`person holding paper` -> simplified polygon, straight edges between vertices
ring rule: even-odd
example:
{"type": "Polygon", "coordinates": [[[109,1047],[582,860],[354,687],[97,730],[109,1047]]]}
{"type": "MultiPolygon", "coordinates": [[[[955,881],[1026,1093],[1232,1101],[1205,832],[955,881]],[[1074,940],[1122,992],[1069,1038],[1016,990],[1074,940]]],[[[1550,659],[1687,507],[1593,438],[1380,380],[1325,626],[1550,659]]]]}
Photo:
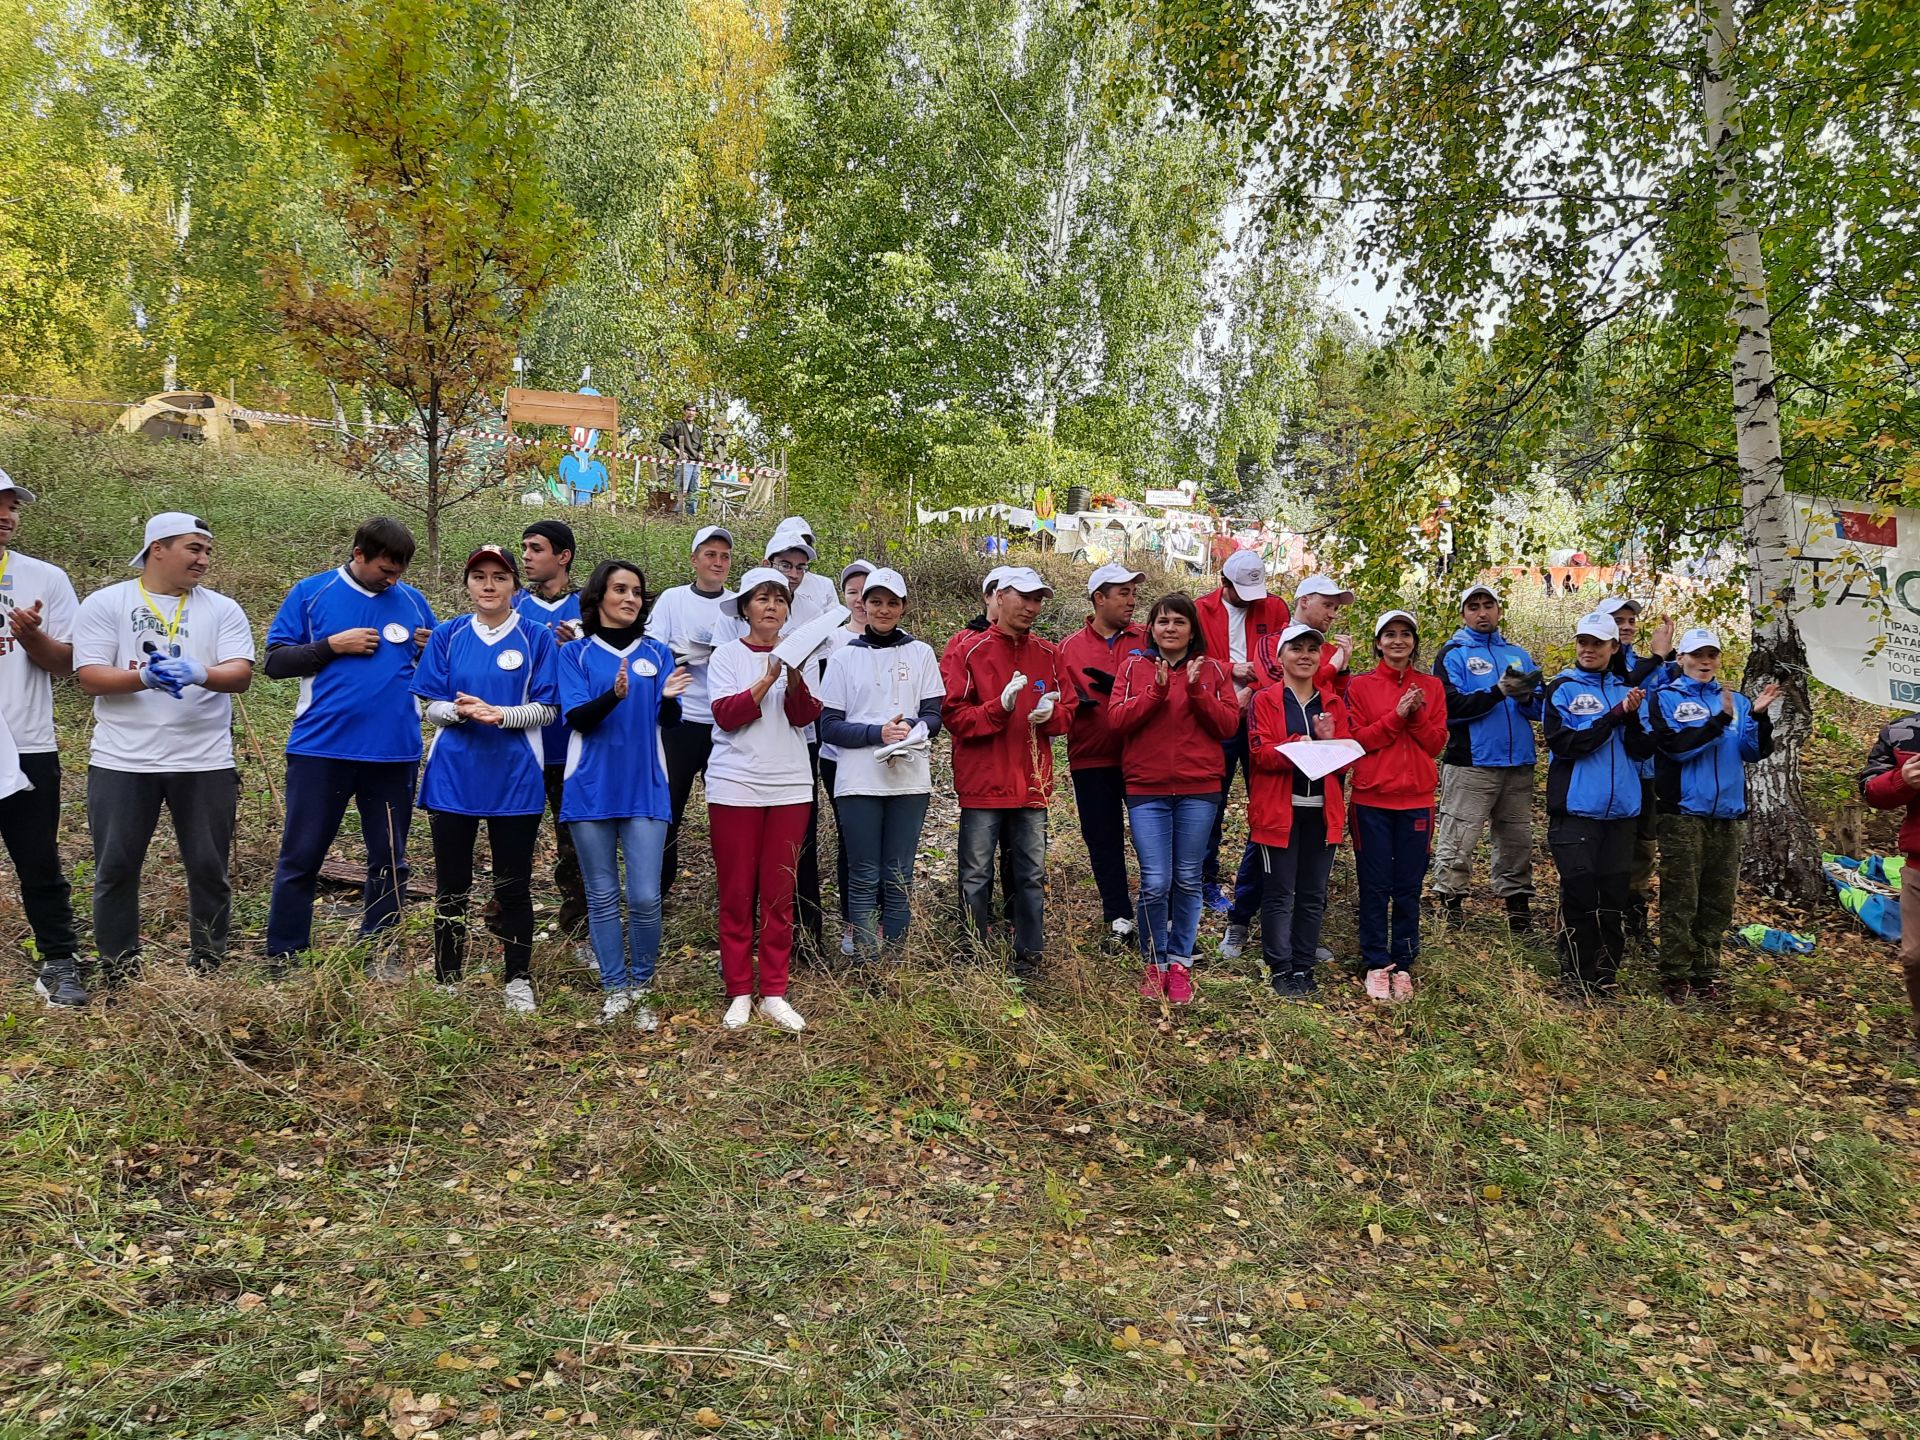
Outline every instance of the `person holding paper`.
{"type": "Polygon", "coordinates": [[[1645,692],[1622,681],[1610,668],[1618,649],[1618,628],[1611,616],[1594,611],[1581,617],[1575,628],[1576,664],[1558,674],[1546,689],[1543,735],[1551,755],[1548,778],[1549,841],[1560,876],[1560,929],[1555,943],[1563,984],[1578,997],[1613,994],[1624,949],[1633,849],[1641,800],[1638,761],[1653,753],[1638,711],[1645,692]]]}
{"type": "Polygon", "coordinates": [[[1396,608],[1379,617],[1375,626],[1376,667],[1350,680],[1345,697],[1355,738],[1367,752],[1353,767],[1351,824],[1359,895],[1357,927],[1368,997],[1377,1004],[1402,1003],[1414,994],[1413,968],[1419,953],[1419,910],[1421,890],[1429,865],[1437,771],[1435,761],[1447,740],[1445,694],[1440,681],[1413,668],[1418,654],[1417,622],[1411,613],[1396,608]]]}
{"type": "Polygon", "coordinates": [[[794,882],[813,801],[814,777],[805,733],[822,711],[801,673],[773,654],[789,615],[791,593],[786,576],[769,567],[755,567],[743,577],[740,593],[721,602],[724,615],[745,620],[749,634],[714,649],[708,671],[714,725],[712,754],[707,767],[710,837],[718,882],[720,962],[729,1003],[723,1022],[727,1029],[742,1029],[752,1017],[757,980],[760,1015],[781,1029],[798,1033],[807,1023],[787,999],[794,934],[794,882]],[[760,926],[757,971],[754,946],[756,915],[760,926]]]}
{"type": "Polygon", "coordinates": [[[1697,627],[1684,633],[1676,646],[1680,676],[1648,695],[1647,710],[1656,762],[1655,789],[1660,811],[1660,966],[1666,998],[1676,1003],[1695,998],[1714,1003],[1725,996],[1718,972],[1721,938],[1731,923],[1738,881],[1746,808],[1746,767],[1773,753],[1773,732],[1768,710],[1782,695],[1778,684],[1768,683],[1752,700],[1717,681],[1722,649],[1713,631],[1697,627]]]}
{"type": "Polygon", "coordinates": [[[1461,594],[1462,625],[1437,654],[1433,671],[1443,684],[1450,737],[1443,758],[1439,821],[1435,841],[1436,878],[1433,887],[1452,928],[1462,925],[1475,849],[1492,824],[1492,890],[1504,905],[1511,934],[1530,933],[1533,892],[1531,810],[1536,753],[1533,724],[1541,719],[1540,673],[1529,654],[1502,635],[1503,601],[1489,586],[1473,583],[1461,594]]]}
{"type": "MultiPolygon", "coordinates": [[[[1249,806],[1249,830],[1263,858],[1262,944],[1270,986],[1283,998],[1301,998],[1316,989],[1314,970],[1334,853],[1344,833],[1344,799],[1337,769],[1311,774],[1284,751],[1302,741],[1347,741],[1353,758],[1361,752],[1352,744],[1346,708],[1329,682],[1319,682],[1323,637],[1309,626],[1291,625],[1278,640],[1283,682],[1262,687],[1255,695],[1248,731],[1253,783],[1249,806]]],[[[1303,763],[1309,755],[1295,750],[1303,763]]]]}
{"type": "Polygon", "coordinates": [[[1911,1035],[1920,1056],[1920,714],[1901,715],[1880,731],[1858,778],[1859,791],[1865,803],[1882,810],[1905,809],[1897,842],[1904,858],[1900,882],[1901,936],[1898,955],[1911,1013],[1911,1035]]]}
{"type": "Polygon", "coordinates": [[[1175,592],[1157,599],[1147,617],[1148,644],[1133,651],[1120,670],[1109,705],[1112,730],[1121,739],[1129,821],[1140,872],[1137,934],[1146,969],[1139,990],[1143,998],[1185,1006],[1193,997],[1191,970],[1200,916],[1203,860],[1218,800],[1219,776],[1224,764],[1220,743],[1234,734],[1242,718],[1228,669],[1207,655],[1197,613],[1189,597],[1175,592]]]}
{"type": "Polygon", "coordinates": [[[1130,654],[1148,639],[1146,629],[1133,621],[1142,573],[1116,563],[1095,568],[1086,583],[1091,612],[1084,626],[1060,644],[1060,660],[1074,699],[1068,741],[1068,761],[1079,825],[1101,901],[1108,945],[1130,948],[1137,932],[1126,861],[1126,787],[1122,766],[1122,739],[1113,729],[1109,704],[1120,669],[1130,654]]]}
{"type": "Polygon", "coordinates": [[[932,648],[899,627],[907,604],[907,584],[897,571],[885,567],[869,572],[862,597],[866,618],[861,634],[835,653],[826,669],[820,726],[823,739],[837,748],[834,794],[847,873],[847,897],[858,955],[866,962],[901,943],[908,927],[914,862],[931,792],[930,742],[939,729],[945,689],[932,648]]]}

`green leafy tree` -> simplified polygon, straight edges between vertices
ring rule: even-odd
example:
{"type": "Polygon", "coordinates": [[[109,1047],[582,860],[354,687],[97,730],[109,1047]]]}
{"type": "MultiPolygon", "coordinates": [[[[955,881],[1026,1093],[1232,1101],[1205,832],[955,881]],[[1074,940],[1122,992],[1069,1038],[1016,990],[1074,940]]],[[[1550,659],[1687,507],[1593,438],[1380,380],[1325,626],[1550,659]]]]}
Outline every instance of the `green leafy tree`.
{"type": "Polygon", "coordinates": [[[500,473],[462,444],[458,433],[489,413],[536,307],[567,277],[581,244],[581,226],[556,192],[541,152],[537,120],[507,86],[504,21],[498,9],[466,0],[364,0],[338,12],[326,35],[330,54],[314,81],[316,114],[343,176],[323,199],[340,232],[344,262],[326,268],[299,253],[280,255],[269,269],[275,305],[293,342],[326,374],[391,395],[410,417],[407,431],[366,458],[396,496],[424,514],[429,552],[438,560],[441,512],[497,482],[500,473]]]}

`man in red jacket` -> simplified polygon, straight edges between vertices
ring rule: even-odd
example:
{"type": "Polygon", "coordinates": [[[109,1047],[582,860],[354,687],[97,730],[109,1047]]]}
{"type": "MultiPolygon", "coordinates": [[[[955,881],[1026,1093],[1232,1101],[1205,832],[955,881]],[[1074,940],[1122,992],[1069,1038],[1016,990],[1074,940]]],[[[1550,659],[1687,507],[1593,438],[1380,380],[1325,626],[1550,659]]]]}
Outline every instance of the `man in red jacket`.
{"type": "Polygon", "coordinates": [[[963,922],[982,941],[991,929],[995,851],[1003,852],[1012,866],[1005,901],[1013,927],[1013,974],[1018,980],[1035,977],[1044,951],[1044,874],[1047,808],[1053,795],[1053,739],[1069,730],[1072,705],[1062,702],[1063,676],[1056,648],[1033,631],[1050,586],[1031,568],[1014,567],[1005,573],[996,592],[997,619],[976,645],[953,660],[941,717],[953,741],[952,766],[960,806],[958,875],[963,922]]]}
{"type": "Polygon", "coordinates": [[[987,573],[982,586],[982,611],[952,635],[942,649],[939,660],[943,678],[950,678],[948,668],[956,655],[962,656],[983,638],[992,627],[997,614],[995,596],[998,585],[1010,567],[996,566],[987,573]]]}
{"type": "Polygon", "coordinates": [[[1135,931],[1134,904],[1130,893],[1125,853],[1125,789],[1121,767],[1123,743],[1110,724],[1108,704],[1116,678],[1129,653],[1147,642],[1145,628],[1133,623],[1138,585],[1145,575],[1118,564],[1106,564],[1093,571],[1087,586],[1092,612],[1083,628],[1060,644],[1060,660],[1073,705],[1067,752],[1079,821],[1112,945],[1130,947],[1135,931]]]}
{"type": "Polygon", "coordinates": [[[1898,840],[1905,859],[1901,877],[1900,909],[1901,935],[1899,954],[1906,991],[1913,1014],[1913,1038],[1920,1046],[1920,715],[1905,715],[1881,730],[1860,776],[1860,792],[1868,804],[1881,809],[1906,809],[1898,840]]]}
{"type": "Polygon", "coordinates": [[[1226,808],[1236,769],[1247,772],[1247,727],[1244,718],[1256,683],[1252,662],[1262,637],[1279,634],[1290,622],[1290,611],[1283,598],[1267,593],[1264,565],[1258,552],[1243,549],[1228,557],[1221,569],[1222,586],[1195,602],[1208,654],[1229,666],[1244,719],[1233,737],[1222,743],[1224,770],[1220,799],[1203,866],[1203,891],[1208,909],[1225,912],[1232,902],[1221,880],[1219,856],[1226,808]]]}

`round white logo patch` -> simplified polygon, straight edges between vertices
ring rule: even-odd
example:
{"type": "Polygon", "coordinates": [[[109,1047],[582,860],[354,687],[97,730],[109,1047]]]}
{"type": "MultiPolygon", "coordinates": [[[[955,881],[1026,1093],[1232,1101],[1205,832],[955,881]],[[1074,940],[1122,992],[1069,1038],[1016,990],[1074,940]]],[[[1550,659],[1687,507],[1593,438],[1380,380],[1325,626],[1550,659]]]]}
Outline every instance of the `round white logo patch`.
{"type": "Polygon", "coordinates": [[[519,669],[525,662],[525,656],[523,652],[513,649],[509,649],[502,652],[497,658],[497,666],[503,670],[512,671],[519,669]]]}
{"type": "Polygon", "coordinates": [[[1677,705],[1672,713],[1675,721],[1688,724],[1708,719],[1711,712],[1703,705],[1696,701],[1686,700],[1677,705]]]}
{"type": "Polygon", "coordinates": [[[1466,662],[1466,667],[1469,673],[1478,676],[1483,676],[1493,673],[1494,669],[1492,662],[1482,657],[1477,656],[1469,658],[1466,662]]]}
{"type": "Polygon", "coordinates": [[[405,626],[398,622],[391,622],[383,627],[382,633],[385,640],[397,644],[404,643],[411,637],[411,631],[405,626]]]}
{"type": "Polygon", "coordinates": [[[1590,716],[1603,714],[1607,707],[1605,703],[1599,696],[1589,693],[1583,693],[1570,700],[1568,707],[1569,713],[1578,716],[1590,716]]]}
{"type": "Polygon", "coordinates": [[[652,677],[658,674],[658,666],[649,659],[642,658],[634,663],[633,672],[641,677],[652,677]]]}

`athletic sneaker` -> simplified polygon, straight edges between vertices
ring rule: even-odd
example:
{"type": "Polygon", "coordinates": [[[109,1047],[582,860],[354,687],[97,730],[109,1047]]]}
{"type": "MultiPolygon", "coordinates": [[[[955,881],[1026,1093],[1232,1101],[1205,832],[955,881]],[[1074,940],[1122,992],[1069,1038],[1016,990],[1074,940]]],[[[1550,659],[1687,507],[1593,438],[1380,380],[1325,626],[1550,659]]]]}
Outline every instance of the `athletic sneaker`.
{"type": "Polygon", "coordinates": [[[529,980],[522,978],[510,982],[504,987],[503,994],[505,1006],[509,1013],[518,1014],[534,1014],[537,1010],[537,1003],[529,980]]]}
{"type": "Polygon", "coordinates": [[[844,956],[850,957],[856,955],[856,945],[853,927],[849,924],[843,927],[840,943],[840,953],[844,956]]]}
{"type": "Polygon", "coordinates": [[[1269,984],[1276,994],[1286,999],[1303,999],[1315,993],[1317,986],[1312,971],[1276,971],[1269,974],[1269,984]]]}
{"type": "Polygon", "coordinates": [[[590,942],[576,942],[571,949],[575,962],[580,968],[597,974],[599,969],[597,957],[590,942]]]}
{"type": "Polygon", "coordinates": [[[651,998],[650,990],[638,989],[631,992],[631,1007],[629,1014],[636,1028],[649,1034],[658,1029],[658,1017],[648,1002],[651,998]]]}
{"type": "Polygon", "coordinates": [[[1391,993],[1393,1002],[1401,1003],[1412,999],[1415,992],[1415,983],[1411,972],[1400,970],[1393,970],[1391,977],[1391,993]]]}
{"type": "Polygon", "coordinates": [[[752,1011],[752,997],[747,995],[733,997],[723,1018],[725,1028],[735,1030],[743,1028],[749,1023],[752,1011]]]}
{"type": "Polygon", "coordinates": [[[1178,963],[1170,963],[1165,975],[1165,984],[1167,999],[1173,1006],[1183,1006],[1191,1003],[1194,993],[1189,966],[1178,963]]]}
{"type": "Polygon", "coordinates": [[[763,996],[758,1004],[759,1013],[781,1029],[793,1033],[803,1031],[806,1027],[806,1022],[799,1012],[792,1007],[783,996],[763,996]]]}
{"type": "Polygon", "coordinates": [[[1148,964],[1144,967],[1143,976],[1138,988],[1138,992],[1141,998],[1153,1002],[1159,1002],[1166,994],[1166,976],[1155,964],[1148,964]]]}
{"type": "Polygon", "coordinates": [[[605,992],[598,1022],[603,1025],[611,1024],[627,1013],[633,1004],[631,995],[626,990],[614,990],[605,992]]]}
{"type": "Polygon", "coordinates": [[[1389,1004],[1393,1001],[1392,973],[1389,967],[1369,968],[1365,980],[1365,990],[1368,998],[1377,1004],[1389,1004]]]}
{"type": "Polygon", "coordinates": [[[74,1008],[83,1007],[89,1003],[90,995],[81,982],[74,961],[48,961],[41,968],[35,983],[36,993],[51,1007],[74,1008]]]}
{"type": "Polygon", "coordinates": [[[1336,958],[1333,952],[1325,946],[1321,946],[1316,949],[1315,960],[1316,964],[1330,965],[1335,963],[1336,958]]]}
{"type": "Polygon", "coordinates": [[[1242,924],[1229,923],[1224,936],[1218,947],[1218,953],[1224,958],[1238,958],[1244,953],[1244,949],[1249,937],[1249,926],[1242,924]]]}
{"type": "Polygon", "coordinates": [[[1204,886],[1204,902],[1207,909],[1217,913],[1224,913],[1231,909],[1231,896],[1226,887],[1220,882],[1212,882],[1204,886]]]}
{"type": "Polygon", "coordinates": [[[1133,919],[1119,918],[1109,922],[1108,932],[1104,939],[1105,944],[1114,952],[1123,952],[1133,949],[1137,938],[1137,928],[1133,919]]]}

